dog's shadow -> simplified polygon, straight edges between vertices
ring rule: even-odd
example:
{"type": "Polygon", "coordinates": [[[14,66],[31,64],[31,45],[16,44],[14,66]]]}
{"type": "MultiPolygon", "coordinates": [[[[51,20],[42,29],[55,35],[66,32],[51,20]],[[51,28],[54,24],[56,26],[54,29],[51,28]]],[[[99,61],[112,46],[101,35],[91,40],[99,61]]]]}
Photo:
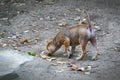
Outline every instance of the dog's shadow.
{"type": "MultiPolygon", "coordinates": [[[[75,59],[79,57],[77,56],[81,54],[77,51],[70,57],[72,58],[68,58],[68,55],[61,51],[58,52],[57,51],[54,55],[53,53],[53,57],[58,58],[63,58],[76,60],[78,59],[75,59]]],[[[91,60],[91,59],[93,57],[88,54],[86,54],[86,55],[82,61],[86,61],[91,60]]],[[[81,61],[81,60],[80,59],[80,61],[81,61]]]]}

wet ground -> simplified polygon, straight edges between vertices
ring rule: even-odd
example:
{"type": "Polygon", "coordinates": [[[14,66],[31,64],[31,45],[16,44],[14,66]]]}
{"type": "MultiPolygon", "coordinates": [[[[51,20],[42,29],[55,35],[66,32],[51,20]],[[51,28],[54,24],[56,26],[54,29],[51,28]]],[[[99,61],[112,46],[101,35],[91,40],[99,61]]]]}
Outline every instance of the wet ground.
{"type": "Polygon", "coordinates": [[[99,52],[99,59],[96,61],[92,61],[90,60],[92,53],[92,47],[89,43],[87,47],[88,53],[87,57],[83,60],[79,61],[74,60],[81,51],[78,46],[74,55],[72,59],[67,59],[67,57],[63,55],[63,48],[60,48],[62,49],[58,51],[52,56],[57,59],[56,60],[51,62],[37,57],[32,61],[24,64],[15,72],[20,76],[14,80],[18,80],[51,80],[84,80],[119,80],[120,76],[120,22],[120,1],[114,0],[115,1],[109,0],[110,1],[99,0],[101,1],[95,0],[90,1],[88,0],[57,0],[59,1],[54,0],[54,1],[50,0],[50,2],[45,0],[46,1],[41,2],[30,0],[32,1],[19,2],[15,1],[17,2],[12,1],[5,4],[4,2],[1,3],[0,8],[0,46],[1,48],[10,49],[14,49],[23,52],[27,55],[27,52],[33,52],[39,55],[44,49],[45,47],[46,42],[48,38],[55,35],[57,31],[58,28],[63,28],[65,27],[60,27],[58,24],[62,22],[66,22],[68,27],[76,24],[78,23],[80,19],[82,19],[86,18],[86,14],[82,13],[83,9],[86,9],[90,15],[92,23],[92,28],[94,29],[97,39],[98,46],[99,52]],[[84,74],[84,72],[75,71],[71,71],[67,66],[68,62],[73,62],[77,65],[82,67],[90,65],[92,68],[91,73],[88,75],[84,74]],[[56,61],[59,60],[65,62],[64,64],[57,64],[56,61]]]}

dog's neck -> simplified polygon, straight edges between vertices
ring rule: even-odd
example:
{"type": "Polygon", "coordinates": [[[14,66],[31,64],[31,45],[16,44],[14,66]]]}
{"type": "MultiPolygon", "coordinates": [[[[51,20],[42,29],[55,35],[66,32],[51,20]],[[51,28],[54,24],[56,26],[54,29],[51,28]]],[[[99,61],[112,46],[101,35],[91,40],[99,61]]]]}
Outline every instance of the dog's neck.
{"type": "Polygon", "coordinates": [[[60,33],[57,33],[57,34],[54,38],[53,40],[53,44],[57,47],[61,46],[59,36],[57,35],[60,33]]]}

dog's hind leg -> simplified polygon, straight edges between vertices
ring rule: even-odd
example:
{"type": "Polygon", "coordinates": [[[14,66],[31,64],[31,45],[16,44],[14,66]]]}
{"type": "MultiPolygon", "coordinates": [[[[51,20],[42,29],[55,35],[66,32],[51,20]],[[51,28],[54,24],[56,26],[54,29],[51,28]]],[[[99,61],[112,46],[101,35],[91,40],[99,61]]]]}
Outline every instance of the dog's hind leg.
{"type": "Polygon", "coordinates": [[[97,60],[98,56],[97,47],[96,38],[94,37],[93,36],[90,40],[91,43],[93,47],[94,52],[95,52],[92,58],[92,60],[97,60]]]}
{"type": "Polygon", "coordinates": [[[77,60],[81,60],[85,57],[86,53],[86,49],[87,43],[89,41],[86,41],[82,40],[81,43],[82,54],[77,58],[77,60]]]}

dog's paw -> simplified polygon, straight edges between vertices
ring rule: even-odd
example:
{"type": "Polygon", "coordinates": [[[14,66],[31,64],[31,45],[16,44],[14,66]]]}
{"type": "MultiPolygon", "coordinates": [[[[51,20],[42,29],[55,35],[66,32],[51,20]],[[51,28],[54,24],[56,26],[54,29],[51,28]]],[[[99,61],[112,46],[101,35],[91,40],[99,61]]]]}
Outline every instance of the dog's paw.
{"type": "Polygon", "coordinates": [[[73,55],[70,51],[68,54],[68,58],[70,59],[73,55]]]}

